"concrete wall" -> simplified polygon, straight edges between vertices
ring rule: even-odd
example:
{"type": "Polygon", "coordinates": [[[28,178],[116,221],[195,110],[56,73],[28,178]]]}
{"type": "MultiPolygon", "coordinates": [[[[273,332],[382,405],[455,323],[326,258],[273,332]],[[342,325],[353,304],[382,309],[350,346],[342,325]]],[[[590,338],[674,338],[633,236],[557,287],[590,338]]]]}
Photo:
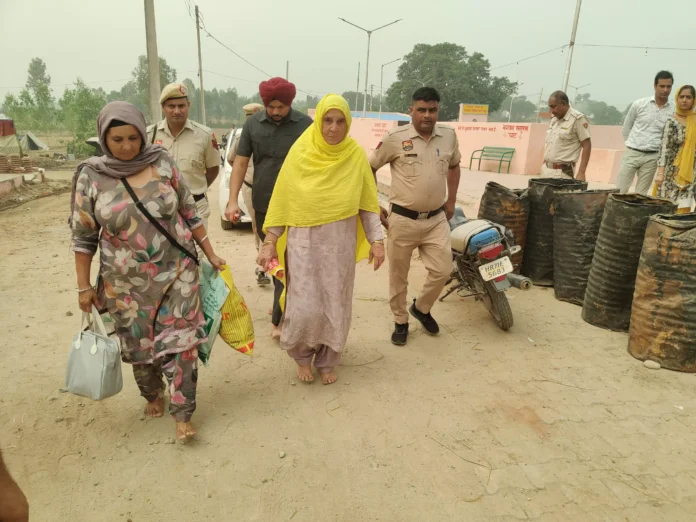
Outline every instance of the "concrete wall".
{"type": "MultiPolygon", "coordinates": [[[[509,174],[538,175],[541,170],[546,132],[548,128],[548,123],[508,123],[504,122],[474,123],[446,123],[442,122],[438,125],[447,125],[454,129],[459,142],[463,168],[468,168],[470,158],[473,152],[486,146],[515,148],[509,174]]],[[[593,150],[587,172],[588,181],[607,184],[615,183],[624,149],[624,144],[620,126],[591,126],[593,150]]],[[[398,126],[398,122],[370,119],[354,118],[350,134],[369,154],[388,131],[398,126]]],[[[498,163],[494,161],[482,161],[480,170],[497,172],[498,163]]],[[[478,160],[472,164],[472,169],[477,170],[478,160]]],[[[501,172],[506,172],[505,164],[501,172]]]]}

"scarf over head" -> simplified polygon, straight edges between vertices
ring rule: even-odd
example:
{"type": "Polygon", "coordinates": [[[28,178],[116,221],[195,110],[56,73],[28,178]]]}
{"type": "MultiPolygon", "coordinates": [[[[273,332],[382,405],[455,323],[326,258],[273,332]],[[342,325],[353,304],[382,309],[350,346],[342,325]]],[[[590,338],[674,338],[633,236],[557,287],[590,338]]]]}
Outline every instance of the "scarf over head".
{"type": "MultiPolygon", "coordinates": [[[[363,210],[379,214],[380,210],[375,180],[365,152],[354,139],[348,136],[351,123],[351,114],[347,101],[339,95],[329,94],[321,100],[317,107],[314,122],[293,145],[284,162],[275,185],[264,224],[264,232],[273,227],[286,227],[286,231],[276,245],[281,265],[285,267],[285,249],[287,241],[287,227],[313,227],[340,221],[357,215],[363,210]],[[322,134],[322,121],[330,109],[338,109],[345,115],[347,126],[345,139],[336,145],[328,145],[322,134]]],[[[358,219],[356,242],[356,262],[369,257],[370,248],[361,221],[358,219]]],[[[284,293],[280,303],[284,309],[284,293]]]]}
{"type": "Polygon", "coordinates": [[[114,101],[105,105],[99,113],[97,119],[97,131],[101,147],[105,154],[100,157],[92,157],[79,164],[73,176],[72,184],[71,211],[68,224],[72,225],[77,179],[82,168],[88,166],[97,172],[117,179],[121,179],[140,172],[157,161],[161,154],[167,150],[160,145],[148,144],[146,123],[143,114],[132,104],[120,101],[114,101]],[[106,145],[106,134],[112,122],[116,120],[134,126],[141,135],[143,144],[140,152],[131,161],[122,161],[113,156],[106,145]]]}
{"type": "Polygon", "coordinates": [[[675,180],[680,187],[684,187],[689,185],[693,182],[694,168],[694,160],[696,153],[696,113],[693,106],[691,110],[684,111],[679,108],[679,95],[683,88],[682,86],[677,92],[675,97],[677,106],[676,113],[686,119],[686,137],[677,155],[673,164],[677,169],[675,180]]]}
{"type": "Polygon", "coordinates": [[[277,100],[288,106],[292,105],[292,103],[296,95],[296,89],[295,85],[280,77],[274,77],[259,84],[259,93],[265,107],[268,107],[273,100],[277,100]]]}

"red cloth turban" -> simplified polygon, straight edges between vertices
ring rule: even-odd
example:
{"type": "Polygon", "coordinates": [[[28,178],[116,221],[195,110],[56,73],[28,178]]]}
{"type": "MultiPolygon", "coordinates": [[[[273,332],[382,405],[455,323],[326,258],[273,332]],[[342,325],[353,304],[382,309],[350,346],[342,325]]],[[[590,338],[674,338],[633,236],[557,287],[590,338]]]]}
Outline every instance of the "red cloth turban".
{"type": "Polygon", "coordinates": [[[295,85],[280,77],[276,77],[263,82],[259,83],[259,93],[263,102],[266,107],[274,100],[279,101],[285,105],[290,106],[292,103],[296,95],[296,89],[295,85]]]}

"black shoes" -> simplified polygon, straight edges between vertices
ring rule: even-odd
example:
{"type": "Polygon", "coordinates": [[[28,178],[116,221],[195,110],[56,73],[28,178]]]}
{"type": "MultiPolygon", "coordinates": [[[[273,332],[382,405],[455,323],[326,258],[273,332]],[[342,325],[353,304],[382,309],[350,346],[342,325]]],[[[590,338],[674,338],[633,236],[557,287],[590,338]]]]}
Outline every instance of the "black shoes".
{"type": "Polygon", "coordinates": [[[409,327],[408,323],[404,324],[395,323],[395,329],[392,335],[391,341],[394,345],[401,346],[405,345],[407,341],[408,337],[408,331],[409,327]]]}
{"type": "Polygon", "coordinates": [[[436,335],[439,334],[439,325],[430,313],[425,314],[417,310],[414,298],[414,302],[410,308],[410,314],[420,322],[428,333],[432,335],[436,335]]]}
{"type": "Polygon", "coordinates": [[[257,270],[257,285],[262,286],[266,286],[270,284],[271,282],[270,278],[262,271],[261,270],[257,270]]]}

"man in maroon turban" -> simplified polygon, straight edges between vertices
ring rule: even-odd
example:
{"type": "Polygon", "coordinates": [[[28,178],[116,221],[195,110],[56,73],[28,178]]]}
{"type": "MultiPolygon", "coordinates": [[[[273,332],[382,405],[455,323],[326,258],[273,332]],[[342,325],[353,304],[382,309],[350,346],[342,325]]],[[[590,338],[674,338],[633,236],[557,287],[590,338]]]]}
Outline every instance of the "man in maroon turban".
{"type": "MultiPolygon", "coordinates": [[[[246,121],[239,139],[229,186],[230,193],[225,215],[228,221],[237,222],[241,214],[238,204],[238,195],[244,180],[246,171],[253,152],[254,177],[252,189],[252,201],[256,216],[257,232],[262,241],[266,239],[263,231],[266,214],[277,177],[287,154],[294,143],[313,122],[310,117],[291,108],[297,90],[293,84],[282,78],[273,78],[259,84],[259,92],[266,109],[253,114],[246,121]]],[[[280,339],[280,324],[282,317],[279,301],[283,290],[283,284],[274,279],[275,286],[272,319],[273,328],[272,335],[274,339],[280,339]]]]}
{"type": "Polygon", "coordinates": [[[294,84],[280,77],[276,77],[266,81],[259,83],[259,92],[264,105],[268,108],[275,99],[282,104],[290,107],[296,95],[296,88],[294,84]]]}

